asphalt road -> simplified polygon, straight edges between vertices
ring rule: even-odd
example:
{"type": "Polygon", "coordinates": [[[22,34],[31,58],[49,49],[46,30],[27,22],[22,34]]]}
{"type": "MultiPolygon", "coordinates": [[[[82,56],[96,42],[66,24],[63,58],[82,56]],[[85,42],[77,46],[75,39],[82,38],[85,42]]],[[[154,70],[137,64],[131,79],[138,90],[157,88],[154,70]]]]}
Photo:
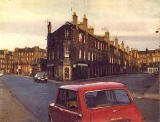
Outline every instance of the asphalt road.
{"type": "MultiPolygon", "coordinates": [[[[4,83],[15,96],[24,106],[31,113],[42,122],[47,122],[48,120],[48,104],[52,102],[54,102],[54,100],[56,93],[58,87],[64,83],[58,83],[55,81],[51,81],[46,84],[40,83],[35,83],[33,79],[21,76],[11,75],[5,75],[0,79],[2,79],[4,83]]],[[[155,85],[158,80],[155,76],[146,74],[133,74],[129,75],[125,75],[108,77],[102,78],[91,79],[88,81],[110,81],[119,82],[125,84],[129,89],[129,90],[135,94],[139,94],[143,96],[141,97],[134,98],[137,105],[147,120],[149,122],[160,122],[160,120],[158,120],[160,114],[159,111],[159,100],[150,98],[145,98],[143,97],[144,94],[152,92],[152,94],[156,94],[158,93],[158,89],[157,85],[155,85]],[[154,90],[150,90],[152,88],[153,89],[154,90]],[[153,88],[153,86],[156,88],[153,88]]],[[[80,79],[79,81],[75,81],[78,82],[82,82],[80,79]]],[[[75,82],[73,81],[74,82],[69,82],[71,83],[75,82]]]]}

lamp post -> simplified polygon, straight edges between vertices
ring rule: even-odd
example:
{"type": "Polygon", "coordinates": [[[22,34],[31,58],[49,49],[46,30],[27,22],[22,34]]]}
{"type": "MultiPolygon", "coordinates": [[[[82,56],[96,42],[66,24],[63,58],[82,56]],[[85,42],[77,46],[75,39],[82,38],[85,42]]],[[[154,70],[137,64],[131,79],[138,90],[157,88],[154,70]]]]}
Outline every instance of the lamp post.
{"type": "MultiPolygon", "coordinates": [[[[158,84],[159,88],[158,86],[159,90],[159,95],[158,95],[160,98],[160,41],[159,43],[159,48],[158,52],[159,62],[159,73],[158,77],[159,75],[158,80],[158,84]]],[[[160,28],[159,28],[154,32],[159,33],[160,33],[160,28]]],[[[160,102],[159,100],[159,104],[160,106],[160,102]]],[[[160,111],[160,107],[159,105],[159,109],[160,111]]],[[[160,117],[159,115],[159,119],[160,121],[160,117]]]]}
{"type": "MultiPolygon", "coordinates": [[[[160,50],[160,41],[159,43],[159,47],[158,51],[159,61],[159,81],[160,79],[160,52],[159,54],[160,50]]],[[[154,32],[159,33],[160,33],[160,28],[159,28],[154,32]]],[[[159,86],[159,88],[160,88],[160,87],[159,86]]]]}

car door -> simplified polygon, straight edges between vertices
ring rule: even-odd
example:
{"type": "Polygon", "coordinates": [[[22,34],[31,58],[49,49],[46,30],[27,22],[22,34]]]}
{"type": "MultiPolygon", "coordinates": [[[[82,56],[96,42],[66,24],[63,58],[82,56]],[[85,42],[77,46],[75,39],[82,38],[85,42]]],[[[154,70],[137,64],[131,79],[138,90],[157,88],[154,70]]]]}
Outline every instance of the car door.
{"type": "Polygon", "coordinates": [[[53,118],[52,118],[54,122],[63,122],[64,120],[63,119],[64,115],[63,117],[64,111],[66,108],[67,110],[67,106],[66,99],[67,91],[63,89],[59,89],[56,102],[55,107],[54,106],[55,110],[54,108],[53,118]]]}

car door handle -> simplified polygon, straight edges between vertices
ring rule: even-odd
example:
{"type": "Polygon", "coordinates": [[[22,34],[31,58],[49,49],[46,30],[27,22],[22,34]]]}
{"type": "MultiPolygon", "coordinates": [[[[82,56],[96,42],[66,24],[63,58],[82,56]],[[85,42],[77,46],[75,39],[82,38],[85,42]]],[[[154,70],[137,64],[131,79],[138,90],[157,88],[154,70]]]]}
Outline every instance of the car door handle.
{"type": "Polygon", "coordinates": [[[115,112],[114,113],[118,111],[119,110],[114,110],[111,112],[115,112]]]}

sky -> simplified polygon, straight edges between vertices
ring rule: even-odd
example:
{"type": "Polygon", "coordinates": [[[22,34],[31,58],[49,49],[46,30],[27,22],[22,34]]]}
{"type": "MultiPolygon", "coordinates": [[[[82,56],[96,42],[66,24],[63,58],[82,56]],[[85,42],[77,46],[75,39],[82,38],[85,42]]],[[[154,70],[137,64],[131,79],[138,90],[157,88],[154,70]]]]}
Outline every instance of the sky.
{"type": "Polygon", "coordinates": [[[0,0],[0,49],[5,49],[14,50],[14,48],[19,47],[23,48],[26,47],[40,46],[42,48],[46,48],[47,40],[46,41],[47,33],[47,22],[50,21],[52,22],[52,30],[53,32],[67,21],[71,21],[73,10],[77,13],[78,17],[78,21],[82,21],[84,13],[87,15],[88,21],[88,25],[95,27],[95,34],[102,35],[107,31],[109,31],[111,36],[112,41],[116,35],[119,39],[119,43],[124,42],[126,47],[128,44],[131,49],[145,50],[146,48],[153,49],[157,48],[160,43],[160,34],[155,33],[156,29],[160,27],[160,0],[0,0]]]}

